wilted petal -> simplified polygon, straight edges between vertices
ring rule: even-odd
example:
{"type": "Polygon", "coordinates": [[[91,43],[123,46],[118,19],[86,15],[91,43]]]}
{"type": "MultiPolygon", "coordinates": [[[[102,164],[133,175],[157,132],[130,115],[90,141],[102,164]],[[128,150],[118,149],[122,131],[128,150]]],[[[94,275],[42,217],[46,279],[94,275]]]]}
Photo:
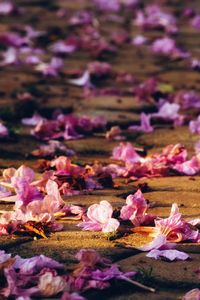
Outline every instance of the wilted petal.
{"type": "Polygon", "coordinates": [[[164,257],[162,258],[166,258],[171,261],[178,260],[186,260],[191,257],[187,254],[174,249],[164,250],[153,249],[146,255],[147,257],[152,258],[158,259],[164,257]]]}

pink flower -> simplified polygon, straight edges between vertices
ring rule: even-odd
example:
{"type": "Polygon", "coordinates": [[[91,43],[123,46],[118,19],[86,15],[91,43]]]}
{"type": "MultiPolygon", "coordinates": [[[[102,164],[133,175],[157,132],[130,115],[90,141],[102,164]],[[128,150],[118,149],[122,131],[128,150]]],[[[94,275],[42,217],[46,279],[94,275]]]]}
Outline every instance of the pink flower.
{"type": "Polygon", "coordinates": [[[137,227],[133,228],[133,231],[136,232],[145,233],[149,235],[149,236],[156,237],[161,234],[165,236],[167,241],[169,242],[173,242],[177,243],[183,241],[187,241],[198,242],[200,239],[200,234],[198,229],[194,227],[193,226],[192,228],[190,223],[183,219],[181,214],[176,203],[175,202],[172,206],[171,210],[170,215],[168,218],[162,219],[156,219],[155,222],[155,227],[137,227]]]}
{"type": "Polygon", "coordinates": [[[0,124],[0,138],[4,138],[8,136],[9,132],[8,134],[8,130],[6,126],[4,126],[1,122],[0,124]]]}
{"type": "Polygon", "coordinates": [[[199,71],[200,69],[200,59],[196,58],[192,58],[190,64],[192,69],[199,71]]]}
{"type": "Polygon", "coordinates": [[[63,66],[63,62],[62,59],[55,57],[53,57],[49,63],[41,63],[37,65],[35,69],[38,71],[40,71],[43,75],[47,76],[51,76],[56,77],[58,76],[60,71],[63,66]]]}
{"type": "Polygon", "coordinates": [[[153,53],[162,55],[167,56],[171,58],[185,58],[189,57],[189,53],[185,52],[178,47],[177,48],[176,42],[174,39],[167,37],[163,37],[165,38],[160,38],[155,40],[152,45],[151,48],[151,49],[153,53]]]}
{"type": "Polygon", "coordinates": [[[65,202],[63,200],[60,195],[59,188],[58,190],[58,185],[55,181],[51,180],[48,180],[46,186],[46,192],[48,196],[52,196],[56,199],[58,207],[59,206],[63,206],[65,202]]]}
{"type": "Polygon", "coordinates": [[[115,12],[115,13],[119,11],[120,7],[120,3],[119,0],[108,0],[110,1],[102,0],[93,0],[98,9],[103,10],[101,11],[115,12]]]}
{"type": "Polygon", "coordinates": [[[107,138],[105,139],[111,140],[115,140],[120,141],[125,139],[125,137],[121,135],[122,131],[119,126],[112,126],[108,132],[107,130],[105,137],[107,138]]]}
{"type": "Polygon", "coordinates": [[[30,168],[25,166],[26,165],[23,165],[19,167],[16,171],[14,175],[14,177],[18,177],[26,179],[26,181],[30,183],[34,180],[35,176],[35,175],[34,171],[30,168]]]}
{"type": "Polygon", "coordinates": [[[0,15],[7,15],[11,14],[14,10],[14,6],[12,2],[8,1],[3,1],[1,2],[0,3],[0,15]]]}
{"type": "Polygon", "coordinates": [[[35,156],[45,157],[48,156],[54,156],[56,152],[62,153],[68,156],[71,156],[75,154],[75,153],[73,150],[69,149],[62,143],[58,141],[54,140],[50,140],[49,142],[48,140],[48,144],[40,145],[38,149],[32,151],[31,154],[35,156]]]}
{"type": "Polygon", "coordinates": [[[19,51],[13,47],[9,47],[6,51],[2,53],[3,60],[0,62],[0,66],[12,65],[16,65],[20,63],[19,55],[19,51]]]}
{"type": "Polygon", "coordinates": [[[200,15],[197,15],[192,19],[191,24],[195,29],[200,29],[200,15]]]}
{"type": "Polygon", "coordinates": [[[26,37],[22,37],[18,34],[13,32],[2,32],[4,33],[0,33],[0,43],[1,43],[7,46],[15,47],[17,48],[22,47],[22,46],[27,44],[27,39],[26,37]]]}
{"type": "Polygon", "coordinates": [[[90,74],[94,76],[101,77],[110,75],[111,71],[111,66],[110,64],[97,61],[93,61],[95,62],[90,62],[88,65],[88,70],[90,74]]]}
{"type": "Polygon", "coordinates": [[[105,264],[106,263],[110,263],[110,261],[102,258],[98,252],[93,249],[82,249],[76,254],[75,258],[82,264],[86,267],[93,267],[97,264],[101,263],[105,264]]]}
{"type": "Polygon", "coordinates": [[[75,52],[79,47],[79,42],[77,38],[75,37],[71,37],[69,38],[64,40],[60,40],[56,42],[50,47],[51,51],[55,53],[59,53],[70,54],[75,52]]]}
{"type": "Polygon", "coordinates": [[[197,289],[193,289],[188,292],[183,296],[182,300],[200,300],[200,289],[196,288],[197,289]]]}
{"type": "Polygon", "coordinates": [[[146,256],[151,258],[158,259],[161,257],[167,258],[167,259],[171,261],[176,260],[185,260],[189,258],[190,256],[187,254],[183,252],[178,251],[174,249],[176,245],[175,243],[171,243],[167,242],[167,239],[165,235],[161,234],[159,234],[159,235],[155,237],[153,241],[143,247],[137,248],[143,251],[150,251],[146,256]]]}
{"type": "Polygon", "coordinates": [[[128,205],[121,207],[120,218],[123,220],[130,220],[133,224],[134,226],[138,226],[145,222],[149,217],[146,213],[148,206],[144,197],[140,189],[133,195],[129,195],[126,199],[126,204],[128,205]]]}
{"type": "Polygon", "coordinates": [[[184,120],[184,116],[183,116],[179,114],[180,106],[179,104],[175,103],[164,102],[157,113],[154,113],[150,116],[155,117],[161,118],[164,120],[169,121],[173,121],[174,123],[174,125],[182,125],[184,120]]]}
{"type": "Polygon", "coordinates": [[[4,253],[6,252],[4,250],[0,250],[0,265],[4,263],[11,258],[11,254],[4,253]]]}
{"type": "Polygon", "coordinates": [[[126,280],[126,278],[132,277],[136,275],[136,272],[130,272],[124,273],[121,271],[119,269],[117,265],[113,265],[105,270],[102,270],[104,271],[98,269],[92,272],[92,279],[100,281],[106,281],[114,279],[119,279],[126,280]]]}
{"type": "Polygon", "coordinates": [[[62,277],[57,275],[57,274],[54,270],[50,270],[46,269],[40,274],[38,286],[40,293],[42,296],[49,297],[55,295],[64,290],[67,288],[67,284],[66,280],[62,277]]]}
{"type": "Polygon", "coordinates": [[[141,113],[141,124],[140,126],[136,125],[129,126],[129,128],[128,129],[132,131],[140,131],[145,133],[149,133],[153,131],[154,130],[150,123],[151,117],[151,115],[148,115],[144,113],[141,113]]]}
{"type": "Polygon", "coordinates": [[[190,131],[193,133],[195,133],[200,134],[200,114],[197,119],[192,121],[190,121],[189,126],[190,131]]]}
{"type": "Polygon", "coordinates": [[[43,255],[38,255],[40,256],[35,256],[30,258],[26,258],[24,259],[19,256],[14,257],[16,258],[13,264],[14,269],[20,269],[20,274],[22,274],[27,276],[32,275],[34,275],[42,271],[44,268],[61,270],[65,267],[64,266],[56,261],[48,257],[43,255]]]}
{"type": "Polygon", "coordinates": [[[134,88],[134,92],[139,99],[140,100],[146,101],[152,98],[152,96],[157,90],[158,80],[156,78],[152,77],[153,78],[150,78],[141,83],[134,88]]]}
{"type": "Polygon", "coordinates": [[[163,28],[166,32],[173,33],[177,32],[176,20],[174,16],[171,14],[163,11],[160,6],[159,6],[155,4],[149,4],[151,5],[146,5],[144,11],[140,10],[137,11],[136,18],[134,22],[135,25],[144,28],[163,28]]]}
{"type": "Polygon", "coordinates": [[[44,118],[37,113],[34,113],[32,117],[30,118],[24,118],[21,120],[22,124],[29,126],[35,126],[40,122],[44,120],[44,118]]]}
{"type": "Polygon", "coordinates": [[[35,136],[36,138],[44,140],[57,139],[63,136],[63,132],[60,130],[58,122],[55,120],[49,120],[43,119],[39,121],[36,126],[32,131],[31,129],[31,134],[35,136]]]}
{"type": "Polygon", "coordinates": [[[17,197],[16,203],[16,207],[21,207],[19,206],[25,205],[25,206],[29,203],[34,200],[42,200],[43,197],[42,196],[36,187],[30,185],[30,183],[23,177],[13,177],[11,182],[15,190],[17,197]]]}
{"type": "Polygon", "coordinates": [[[168,250],[163,250],[153,249],[155,250],[151,250],[146,256],[150,258],[159,259],[161,257],[163,257],[171,261],[178,260],[186,260],[191,257],[189,255],[185,253],[174,249],[168,250]]]}
{"type": "Polygon", "coordinates": [[[193,156],[191,159],[181,163],[177,163],[174,167],[173,165],[173,169],[177,171],[181,174],[182,174],[190,176],[195,175],[200,171],[200,159],[199,155],[195,155],[197,156],[193,156]]]}
{"type": "Polygon", "coordinates": [[[132,41],[132,44],[136,46],[140,46],[146,44],[147,40],[148,39],[144,36],[142,35],[138,35],[134,37],[132,41]]]}
{"type": "Polygon", "coordinates": [[[82,228],[84,229],[82,230],[100,231],[107,233],[105,232],[111,232],[116,231],[119,226],[119,221],[113,218],[112,219],[113,209],[109,202],[108,202],[104,200],[99,203],[101,204],[94,204],[89,207],[87,213],[87,220],[77,225],[82,228]]]}
{"type": "Polygon", "coordinates": [[[133,162],[139,162],[141,158],[137,153],[134,147],[129,143],[120,143],[120,145],[114,148],[112,153],[112,157],[113,159],[126,161],[133,162]]]}

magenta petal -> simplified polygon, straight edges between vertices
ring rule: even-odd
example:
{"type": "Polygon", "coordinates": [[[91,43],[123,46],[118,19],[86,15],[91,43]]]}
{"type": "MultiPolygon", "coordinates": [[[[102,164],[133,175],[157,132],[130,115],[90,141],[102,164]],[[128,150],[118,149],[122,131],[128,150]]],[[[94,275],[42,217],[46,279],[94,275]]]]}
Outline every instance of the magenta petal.
{"type": "Polygon", "coordinates": [[[167,240],[165,235],[159,234],[153,241],[143,246],[138,248],[139,250],[146,251],[157,249],[163,248],[168,249],[174,248],[176,244],[174,243],[167,243],[167,240]]]}
{"type": "Polygon", "coordinates": [[[185,253],[174,249],[164,250],[153,249],[146,255],[147,257],[152,258],[159,259],[161,257],[166,258],[171,261],[178,260],[186,260],[191,257],[189,255],[185,253]]]}
{"type": "Polygon", "coordinates": [[[79,227],[83,229],[83,230],[94,231],[101,231],[102,229],[102,228],[101,224],[100,224],[96,222],[96,223],[92,221],[85,221],[87,222],[82,222],[77,225],[79,227]]]}

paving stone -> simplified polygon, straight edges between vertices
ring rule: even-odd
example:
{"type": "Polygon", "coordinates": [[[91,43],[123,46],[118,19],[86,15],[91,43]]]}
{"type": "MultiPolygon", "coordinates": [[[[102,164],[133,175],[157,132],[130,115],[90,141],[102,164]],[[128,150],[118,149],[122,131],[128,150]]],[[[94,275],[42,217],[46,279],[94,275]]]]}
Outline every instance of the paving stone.
{"type": "MultiPolygon", "coordinates": [[[[138,183],[142,184],[144,182],[148,184],[149,189],[153,191],[166,192],[191,192],[198,193],[200,189],[199,188],[200,177],[198,176],[193,177],[183,176],[172,176],[172,177],[152,178],[138,181],[138,183]]],[[[189,198],[189,193],[188,196],[189,198]]]]}
{"type": "Polygon", "coordinates": [[[111,157],[112,149],[119,144],[115,141],[109,141],[102,137],[86,137],[82,139],[77,141],[78,140],[72,140],[67,142],[68,147],[74,150],[75,150],[76,154],[86,154],[86,155],[91,157],[91,155],[96,154],[100,155],[103,154],[110,154],[111,157]]]}
{"type": "Polygon", "coordinates": [[[186,149],[190,150],[190,154],[194,154],[194,146],[195,142],[199,140],[199,135],[195,134],[191,134],[188,128],[189,127],[184,126],[183,127],[179,127],[174,130],[175,129],[164,128],[160,129],[156,129],[155,131],[150,134],[144,134],[142,135],[137,138],[137,143],[151,147],[154,147],[153,152],[155,152],[155,147],[160,147],[160,148],[164,147],[169,144],[174,144],[181,143],[184,147],[185,145],[186,149]]]}
{"type": "Polygon", "coordinates": [[[138,254],[118,262],[118,263],[124,271],[137,271],[138,269],[142,269],[147,271],[148,269],[152,269],[152,276],[155,281],[162,285],[166,287],[168,286],[177,288],[183,286],[194,287],[200,286],[199,279],[195,271],[197,270],[200,263],[200,259],[199,254],[191,254],[191,260],[183,261],[176,261],[172,262],[161,260],[156,260],[151,258],[145,257],[147,256],[143,253],[138,254]]]}
{"type": "Polygon", "coordinates": [[[108,123],[111,125],[127,126],[134,123],[140,123],[140,115],[135,113],[120,111],[121,112],[115,111],[110,111],[101,109],[97,110],[88,109],[86,110],[80,110],[80,112],[79,113],[83,115],[84,114],[90,116],[104,116],[107,121],[108,119],[108,123]]]}
{"type": "Polygon", "coordinates": [[[50,238],[46,239],[39,239],[29,243],[20,245],[16,248],[9,249],[9,251],[15,255],[20,253],[21,256],[26,257],[30,257],[34,255],[38,255],[43,254],[58,260],[58,261],[68,263],[72,263],[74,260],[74,255],[82,248],[90,248],[95,249],[103,255],[110,258],[114,261],[118,260],[121,258],[126,257],[133,254],[138,252],[137,250],[115,247],[115,244],[107,239],[102,233],[95,232],[81,231],[74,225],[72,230],[65,231],[52,234],[50,238]]]}
{"type": "Polygon", "coordinates": [[[27,237],[11,236],[1,236],[0,239],[0,249],[3,250],[10,252],[10,248],[14,248],[18,249],[19,245],[30,242],[32,239],[31,237],[27,237]]]}
{"type": "Polygon", "coordinates": [[[171,206],[172,202],[177,203],[179,207],[190,208],[199,208],[200,206],[199,198],[199,194],[198,192],[194,192],[180,191],[155,191],[151,192],[148,192],[144,194],[145,198],[149,200],[153,205],[154,207],[161,206],[159,207],[167,206],[171,206]]]}
{"type": "MultiPolygon", "coordinates": [[[[116,246],[124,248],[122,247],[125,247],[131,249],[139,249],[137,248],[145,245],[152,241],[152,238],[151,238],[146,235],[139,233],[135,233],[133,234],[129,234],[117,239],[114,241],[116,245],[116,246]]],[[[195,243],[185,242],[183,243],[177,243],[176,245],[176,249],[180,251],[183,251],[187,253],[200,253],[200,250],[199,243],[195,243]]]]}
{"type": "Polygon", "coordinates": [[[87,108],[104,109],[110,110],[125,111],[133,111],[137,112],[146,111],[151,111],[153,108],[153,106],[147,103],[142,103],[144,102],[139,101],[133,97],[129,97],[111,96],[97,96],[99,97],[92,98],[88,100],[84,100],[81,104],[87,108]]]}
{"type": "Polygon", "coordinates": [[[97,297],[104,299],[115,300],[122,300],[126,299],[131,300],[147,300],[145,299],[154,300],[170,300],[181,299],[181,297],[189,290],[187,289],[170,289],[168,286],[167,290],[163,290],[162,288],[158,287],[155,293],[147,292],[143,290],[140,290],[131,285],[126,284],[121,282],[120,283],[118,282],[115,286],[107,290],[90,293],[88,298],[89,300],[93,300],[97,299],[97,297]]]}
{"type": "Polygon", "coordinates": [[[123,204],[124,206],[125,200],[123,199],[115,196],[104,194],[106,195],[100,195],[96,194],[98,195],[80,195],[74,196],[64,197],[64,199],[66,202],[66,203],[79,205],[88,206],[92,205],[93,204],[98,203],[103,200],[105,200],[112,204],[113,207],[117,208],[119,207],[120,209],[123,204]]]}

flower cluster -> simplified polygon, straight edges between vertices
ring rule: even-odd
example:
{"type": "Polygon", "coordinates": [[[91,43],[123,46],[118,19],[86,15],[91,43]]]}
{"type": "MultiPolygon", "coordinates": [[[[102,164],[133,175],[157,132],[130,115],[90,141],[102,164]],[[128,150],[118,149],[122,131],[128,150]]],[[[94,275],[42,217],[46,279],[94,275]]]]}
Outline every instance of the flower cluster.
{"type": "Polygon", "coordinates": [[[83,134],[88,134],[95,130],[103,129],[106,125],[106,121],[104,117],[97,116],[92,118],[87,116],[77,117],[73,115],[65,115],[61,113],[51,120],[42,117],[36,114],[31,118],[22,119],[23,124],[31,126],[36,126],[31,130],[31,134],[37,138],[45,141],[62,138],[65,140],[79,139],[79,138],[83,137],[83,134]]]}
{"type": "Polygon", "coordinates": [[[100,289],[104,289],[110,286],[110,282],[112,279],[130,281],[133,276],[137,273],[133,272],[125,273],[119,270],[119,267],[108,260],[100,256],[95,250],[85,249],[81,249],[76,256],[78,263],[72,273],[64,274],[64,265],[63,265],[52,259],[43,255],[33,257],[24,259],[19,256],[11,257],[11,254],[8,254],[3,251],[0,251],[0,267],[1,271],[0,278],[0,294],[6,298],[14,297],[16,299],[20,299],[22,298],[28,300],[33,298],[31,297],[50,297],[60,295],[62,300],[84,300],[85,298],[78,293],[80,293],[93,288],[100,289]]]}
{"type": "Polygon", "coordinates": [[[103,168],[112,174],[112,176],[127,177],[134,179],[142,178],[147,177],[151,177],[166,176],[178,174],[183,175],[195,175],[199,173],[200,169],[199,154],[194,155],[190,160],[188,157],[187,150],[183,146],[179,144],[166,146],[161,153],[156,153],[149,156],[144,157],[140,155],[130,143],[120,143],[120,145],[114,148],[112,158],[116,160],[121,160],[125,162],[125,166],[120,166],[116,164],[111,164],[103,168]]]}

